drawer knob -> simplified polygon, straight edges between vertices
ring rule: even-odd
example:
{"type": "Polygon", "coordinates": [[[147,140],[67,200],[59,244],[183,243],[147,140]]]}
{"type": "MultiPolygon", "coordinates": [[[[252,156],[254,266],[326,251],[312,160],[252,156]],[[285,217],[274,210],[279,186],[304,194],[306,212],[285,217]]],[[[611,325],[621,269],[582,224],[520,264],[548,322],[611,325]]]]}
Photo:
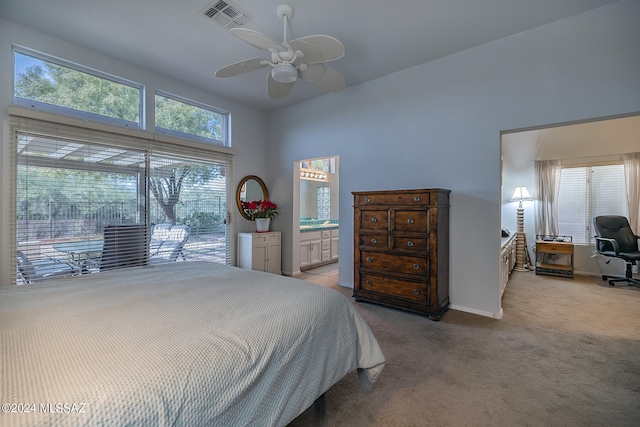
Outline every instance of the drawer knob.
{"type": "Polygon", "coordinates": [[[371,281],[370,280],[366,280],[366,285],[370,286],[371,285],[371,281]]]}
{"type": "Polygon", "coordinates": [[[368,257],[367,256],[366,261],[367,263],[371,263],[372,262],[372,258],[368,257]]]}
{"type": "Polygon", "coordinates": [[[377,240],[376,238],[372,238],[371,241],[373,244],[377,244],[377,240]]]}
{"type": "Polygon", "coordinates": [[[378,222],[377,221],[377,218],[375,217],[374,217],[370,220],[374,223],[378,222]]]}
{"type": "Polygon", "coordinates": [[[407,245],[410,247],[413,247],[414,246],[414,242],[412,241],[408,241],[407,245]]]}
{"type": "Polygon", "coordinates": [[[409,218],[407,222],[410,224],[413,224],[414,222],[415,221],[411,218],[409,218]]]}
{"type": "Polygon", "coordinates": [[[368,197],[365,198],[365,203],[370,203],[371,199],[368,197]]]}
{"type": "Polygon", "coordinates": [[[420,290],[416,288],[416,289],[413,290],[413,292],[415,295],[419,295],[420,294],[420,290]]]}
{"type": "Polygon", "coordinates": [[[413,201],[417,203],[421,200],[419,196],[414,197],[413,201]]]}
{"type": "Polygon", "coordinates": [[[415,263],[417,264],[414,264],[413,266],[415,270],[419,270],[420,268],[419,264],[415,263]]]}

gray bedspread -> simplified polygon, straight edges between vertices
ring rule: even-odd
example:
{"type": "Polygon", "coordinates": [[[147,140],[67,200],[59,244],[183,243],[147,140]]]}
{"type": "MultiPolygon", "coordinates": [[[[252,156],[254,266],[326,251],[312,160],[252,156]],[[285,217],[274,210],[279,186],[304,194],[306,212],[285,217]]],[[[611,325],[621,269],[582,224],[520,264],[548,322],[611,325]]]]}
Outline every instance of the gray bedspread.
{"type": "Polygon", "coordinates": [[[205,262],[189,262],[114,271],[23,286],[0,287],[1,402],[0,425],[64,425],[243,426],[286,425],[347,373],[357,370],[363,392],[368,391],[383,369],[385,360],[373,334],[348,299],[334,290],[295,279],[205,262]]]}

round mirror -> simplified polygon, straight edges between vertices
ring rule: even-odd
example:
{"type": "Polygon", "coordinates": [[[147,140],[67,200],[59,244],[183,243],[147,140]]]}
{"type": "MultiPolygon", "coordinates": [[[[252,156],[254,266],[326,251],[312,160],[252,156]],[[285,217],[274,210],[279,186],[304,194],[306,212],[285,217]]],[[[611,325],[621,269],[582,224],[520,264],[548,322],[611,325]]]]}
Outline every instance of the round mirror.
{"type": "Polygon", "coordinates": [[[242,202],[262,200],[267,201],[269,200],[268,191],[264,182],[258,177],[254,175],[250,175],[243,178],[238,185],[236,193],[236,201],[239,212],[246,219],[251,220],[251,218],[246,214],[242,208],[242,202]]]}

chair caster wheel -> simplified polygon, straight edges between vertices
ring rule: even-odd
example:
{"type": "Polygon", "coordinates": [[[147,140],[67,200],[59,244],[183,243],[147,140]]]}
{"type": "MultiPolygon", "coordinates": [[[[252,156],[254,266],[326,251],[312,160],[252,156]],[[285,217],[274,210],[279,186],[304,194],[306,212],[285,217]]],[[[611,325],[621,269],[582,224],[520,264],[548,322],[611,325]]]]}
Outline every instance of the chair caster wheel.
{"type": "Polygon", "coordinates": [[[607,280],[607,276],[603,275],[601,276],[603,281],[606,281],[607,280]]]}
{"type": "Polygon", "coordinates": [[[615,283],[613,281],[609,281],[609,285],[613,287],[614,285],[615,287],[615,283]]]}

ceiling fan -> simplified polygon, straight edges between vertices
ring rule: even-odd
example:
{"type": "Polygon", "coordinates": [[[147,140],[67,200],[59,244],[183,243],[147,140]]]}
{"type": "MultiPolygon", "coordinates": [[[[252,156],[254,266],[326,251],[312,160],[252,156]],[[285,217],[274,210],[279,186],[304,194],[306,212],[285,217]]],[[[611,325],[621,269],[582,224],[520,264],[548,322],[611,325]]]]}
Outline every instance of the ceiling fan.
{"type": "Polygon", "coordinates": [[[268,66],[272,66],[267,79],[267,91],[270,97],[276,99],[284,98],[290,93],[295,82],[299,78],[327,91],[338,92],[345,88],[345,82],[340,73],[324,63],[337,60],[343,57],[345,53],[344,45],[338,40],[328,35],[313,35],[299,38],[288,42],[287,37],[287,21],[293,17],[293,8],[288,5],[280,5],[277,9],[277,15],[284,20],[284,40],[281,44],[261,33],[253,30],[241,28],[232,28],[230,32],[241,39],[257,48],[271,53],[271,60],[258,57],[245,60],[223,67],[215,72],[216,77],[231,77],[268,66]]]}

